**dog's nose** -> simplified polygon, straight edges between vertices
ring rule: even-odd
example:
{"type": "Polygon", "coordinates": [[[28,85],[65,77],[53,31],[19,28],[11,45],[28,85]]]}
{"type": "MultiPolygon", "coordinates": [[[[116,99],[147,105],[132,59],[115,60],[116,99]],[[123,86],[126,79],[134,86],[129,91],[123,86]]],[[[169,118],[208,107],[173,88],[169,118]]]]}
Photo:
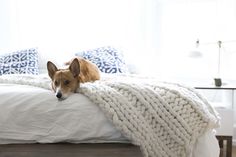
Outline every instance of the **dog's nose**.
{"type": "Polygon", "coordinates": [[[62,94],[63,93],[60,92],[56,93],[56,97],[59,98],[63,97],[62,96],[62,94]]]}

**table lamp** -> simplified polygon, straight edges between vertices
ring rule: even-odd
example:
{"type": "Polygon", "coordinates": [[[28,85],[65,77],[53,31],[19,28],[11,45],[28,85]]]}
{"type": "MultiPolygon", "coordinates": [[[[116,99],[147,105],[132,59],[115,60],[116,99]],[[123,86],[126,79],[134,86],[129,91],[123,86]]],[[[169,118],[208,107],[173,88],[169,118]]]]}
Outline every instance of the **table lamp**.
{"type": "Polygon", "coordinates": [[[219,40],[217,43],[218,45],[218,60],[217,64],[218,62],[217,76],[218,77],[214,78],[215,86],[220,87],[222,84],[221,77],[220,79],[220,74],[221,60],[221,51],[222,41],[219,40]]]}
{"type": "Polygon", "coordinates": [[[214,78],[214,82],[215,86],[220,87],[222,85],[222,81],[220,76],[221,60],[221,55],[222,41],[218,40],[220,41],[214,42],[204,43],[200,43],[199,39],[197,39],[196,42],[196,50],[192,51],[191,50],[190,57],[193,58],[201,58],[203,55],[201,51],[199,50],[199,46],[200,44],[204,45],[217,44],[218,46],[217,66],[217,76],[214,78]]]}

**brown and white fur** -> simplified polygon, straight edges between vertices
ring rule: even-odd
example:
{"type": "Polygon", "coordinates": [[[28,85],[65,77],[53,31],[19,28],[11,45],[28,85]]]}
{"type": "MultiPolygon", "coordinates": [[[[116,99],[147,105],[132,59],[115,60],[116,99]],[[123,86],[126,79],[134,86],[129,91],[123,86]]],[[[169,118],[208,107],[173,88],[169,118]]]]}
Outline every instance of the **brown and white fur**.
{"type": "Polygon", "coordinates": [[[50,61],[47,62],[48,75],[49,75],[52,81],[51,84],[57,98],[61,100],[65,99],[72,93],[76,92],[77,88],[81,87],[80,86],[80,83],[91,82],[95,81],[100,79],[100,74],[99,70],[97,66],[91,62],[80,57],[77,57],[66,63],[66,65],[69,65],[69,68],[65,69],[58,69],[55,64],[54,64],[50,61]]]}

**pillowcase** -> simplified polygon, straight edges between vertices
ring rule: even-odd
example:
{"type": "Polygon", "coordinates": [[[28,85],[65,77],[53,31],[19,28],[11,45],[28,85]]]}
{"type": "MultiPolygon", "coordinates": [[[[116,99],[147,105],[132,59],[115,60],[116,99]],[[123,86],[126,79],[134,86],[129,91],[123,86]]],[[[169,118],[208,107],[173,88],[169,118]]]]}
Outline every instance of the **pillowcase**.
{"type": "Polygon", "coordinates": [[[107,47],[102,47],[95,49],[84,51],[76,53],[76,56],[80,56],[92,62],[97,65],[101,72],[108,73],[126,73],[128,72],[128,68],[127,67],[122,53],[118,52],[119,51],[114,48],[109,46],[105,46],[107,47]]]}
{"type": "Polygon", "coordinates": [[[2,55],[0,55],[0,75],[9,74],[27,74],[38,75],[39,71],[38,64],[38,53],[36,48],[32,48],[30,49],[26,49],[13,52],[8,54],[2,55]]]}

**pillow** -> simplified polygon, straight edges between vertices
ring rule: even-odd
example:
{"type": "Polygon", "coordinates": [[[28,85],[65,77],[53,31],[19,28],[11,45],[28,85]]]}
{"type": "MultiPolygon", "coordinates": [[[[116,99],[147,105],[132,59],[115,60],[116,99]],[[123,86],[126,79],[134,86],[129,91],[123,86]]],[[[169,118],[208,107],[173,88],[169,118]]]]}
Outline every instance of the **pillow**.
{"type": "Polygon", "coordinates": [[[124,60],[122,53],[118,52],[115,48],[108,46],[106,47],[102,47],[95,49],[84,51],[76,53],[76,56],[81,56],[86,59],[91,61],[92,62],[97,65],[101,72],[108,73],[127,73],[128,71],[128,69],[124,60]]]}
{"type": "Polygon", "coordinates": [[[33,48],[29,49],[27,49],[13,52],[8,54],[2,55],[0,55],[0,75],[7,74],[27,74],[38,75],[39,71],[38,64],[38,54],[37,49],[33,48]]]}

